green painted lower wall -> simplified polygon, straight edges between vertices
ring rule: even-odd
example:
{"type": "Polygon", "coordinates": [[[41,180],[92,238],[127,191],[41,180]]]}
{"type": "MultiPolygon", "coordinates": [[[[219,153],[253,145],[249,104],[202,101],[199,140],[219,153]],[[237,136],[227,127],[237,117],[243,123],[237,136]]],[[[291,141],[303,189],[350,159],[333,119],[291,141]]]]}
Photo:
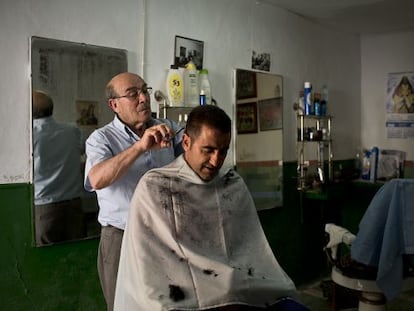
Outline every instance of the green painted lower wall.
{"type": "Polygon", "coordinates": [[[0,246],[2,250],[0,258],[0,310],[57,310],[61,311],[86,310],[91,311],[105,309],[104,301],[101,292],[96,269],[96,255],[98,244],[98,239],[88,240],[40,248],[33,247],[31,219],[32,189],[31,184],[9,184],[0,186],[0,246]]]}
{"type": "Polygon", "coordinates": [[[258,163],[257,166],[251,167],[238,166],[237,170],[240,175],[245,181],[248,188],[253,198],[257,210],[261,210],[266,209],[283,206],[283,188],[282,186],[283,166],[260,166],[258,163]]]}
{"type": "MultiPolygon", "coordinates": [[[[54,310],[64,311],[83,310],[104,310],[105,306],[99,283],[96,267],[96,256],[98,245],[97,239],[74,242],[39,248],[33,247],[31,218],[32,188],[30,184],[9,184],[0,186],[0,226],[2,230],[0,237],[0,247],[2,251],[0,258],[0,310],[54,310]]],[[[297,284],[305,279],[309,279],[307,266],[300,264],[308,250],[304,245],[304,239],[306,235],[300,222],[300,216],[296,191],[284,198],[286,206],[279,208],[260,211],[259,215],[270,244],[280,263],[297,284]]]]}
{"type": "MultiPolygon", "coordinates": [[[[96,266],[96,257],[98,245],[98,239],[87,240],[39,248],[33,247],[31,218],[32,188],[31,184],[9,184],[0,186],[0,247],[2,251],[0,258],[0,310],[33,310],[67,311],[80,310],[104,310],[105,306],[99,283],[96,266]]],[[[325,201],[302,199],[296,188],[296,161],[283,164],[283,206],[258,212],[265,233],[275,255],[281,265],[298,286],[319,276],[326,266],[326,257],[322,250],[324,239],[324,223],[328,220],[339,218],[345,227],[356,233],[359,221],[374,194],[379,187],[375,185],[357,185],[342,188],[340,198],[325,201]]],[[[348,164],[343,163],[343,168],[348,164]]]]}

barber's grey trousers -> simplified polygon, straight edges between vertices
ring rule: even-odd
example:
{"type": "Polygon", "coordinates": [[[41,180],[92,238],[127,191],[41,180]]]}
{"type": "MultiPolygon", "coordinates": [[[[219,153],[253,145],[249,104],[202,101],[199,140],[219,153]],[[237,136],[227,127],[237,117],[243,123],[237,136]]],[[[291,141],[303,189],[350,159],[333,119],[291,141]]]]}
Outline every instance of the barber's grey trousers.
{"type": "Polygon", "coordinates": [[[107,311],[112,311],[114,303],[116,282],[119,263],[122,240],[124,231],[120,229],[110,226],[102,226],[99,246],[97,264],[100,282],[107,306],[107,311]]]}

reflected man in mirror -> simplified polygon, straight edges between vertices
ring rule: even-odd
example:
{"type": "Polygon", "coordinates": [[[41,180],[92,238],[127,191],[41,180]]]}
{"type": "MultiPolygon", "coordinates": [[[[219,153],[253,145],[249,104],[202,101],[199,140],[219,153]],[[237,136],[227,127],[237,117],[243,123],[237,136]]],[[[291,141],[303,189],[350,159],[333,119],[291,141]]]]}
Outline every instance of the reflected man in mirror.
{"type": "Polygon", "coordinates": [[[75,125],[58,122],[53,118],[53,100],[49,95],[41,91],[34,91],[32,96],[33,102],[33,144],[34,178],[35,221],[36,245],[42,245],[85,237],[86,229],[80,196],[82,189],[81,162],[81,132],[75,125]]]}
{"type": "Polygon", "coordinates": [[[99,207],[98,220],[102,227],[98,255],[98,273],[108,310],[112,310],[115,292],[115,288],[121,245],[132,195],[141,176],[150,169],[162,166],[174,160],[176,156],[182,153],[181,140],[182,133],[175,135],[179,128],[178,124],[169,120],[152,118],[150,100],[151,89],[141,77],[133,73],[125,72],[114,76],[106,87],[106,96],[108,104],[115,114],[113,121],[93,132],[88,138],[85,145],[86,154],[85,179],[84,186],[87,191],[96,191],[99,207]]]}

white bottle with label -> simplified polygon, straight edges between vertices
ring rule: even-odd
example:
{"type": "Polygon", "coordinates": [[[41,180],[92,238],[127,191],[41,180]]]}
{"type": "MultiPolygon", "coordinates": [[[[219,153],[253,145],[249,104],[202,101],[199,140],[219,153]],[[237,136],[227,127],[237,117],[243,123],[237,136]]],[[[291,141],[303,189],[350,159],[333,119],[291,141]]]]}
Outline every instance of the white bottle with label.
{"type": "Polygon", "coordinates": [[[190,60],[189,64],[188,62],[184,71],[184,94],[185,106],[192,107],[198,106],[199,104],[199,87],[198,80],[199,78],[197,69],[194,63],[190,60]]]}
{"type": "Polygon", "coordinates": [[[204,92],[206,99],[206,103],[207,105],[211,105],[212,103],[212,98],[211,87],[208,76],[208,70],[206,69],[202,69],[199,74],[200,86],[200,95],[202,91],[203,92],[204,92]]]}
{"type": "Polygon", "coordinates": [[[170,105],[170,106],[175,107],[183,107],[184,105],[184,87],[183,78],[181,72],[179,71],[177,66],[171,64],[171,68],[168,72],[166,84],[167,94],[170,105]]]}

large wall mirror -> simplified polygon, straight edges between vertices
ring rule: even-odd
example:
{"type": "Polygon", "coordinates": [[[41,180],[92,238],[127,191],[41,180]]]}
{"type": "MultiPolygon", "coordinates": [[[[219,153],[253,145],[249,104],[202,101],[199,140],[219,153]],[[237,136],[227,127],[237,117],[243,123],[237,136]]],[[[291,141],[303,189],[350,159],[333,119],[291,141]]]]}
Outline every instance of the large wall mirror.
{"type": "Polygon", "coordinates": [[[252,195],[258,210],[274,208],[283,206],[283,86],[283,76],[259,71],[240,69],[234,69],[234,113],[235,127],[234,132],[235,150],[234,154],[236,169],[244,179],[252,195]]]}
{"type": "Polygon", "coordinates": [[[37,246],[48,245],[76,239],[85,239],[98,236],[101,230],[97,222],[98,206],[95,193],[86,192],[83,187],[83,172],[85,160],[84,145],[86,139],[94,129],[102,126],[113,119],[113,111],[106,105],[105,94],[105,85],[116,74],[127,70],[127,50],[36,37],[31,37],[31,61],[33,124],[33,150],[34,216],[35,238],[37,246]],[[50,104],[49,97],[53,102],[53,110],[49,109],[50,104]],[[44,114],[45,106],[51,113],[44,114]],[[57,213],[52,207],[60,208],[57,213]]]}

